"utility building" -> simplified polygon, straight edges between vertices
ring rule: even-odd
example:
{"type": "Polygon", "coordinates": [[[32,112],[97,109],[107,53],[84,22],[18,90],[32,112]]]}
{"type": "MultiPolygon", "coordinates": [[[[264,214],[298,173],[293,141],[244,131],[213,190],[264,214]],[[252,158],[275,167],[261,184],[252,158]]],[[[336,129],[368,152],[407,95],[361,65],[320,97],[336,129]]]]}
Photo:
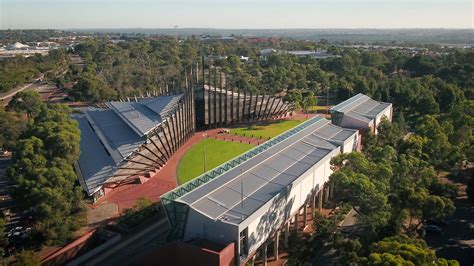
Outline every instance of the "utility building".
{"type": "MultiPolygon", "coordinates": [[[[330,159],[339,154],[356,150],[359,142],[357,130],[342,128],[332,124],[329,120],[315,117],[206,173],[174,189],[161,197],[161,201],[164,206],[172,229],[169,237],[186,241],[201,239],[222,245],[234,244],[234,259],[236,266],[245,262],[260,252],[265,262],[267,255],[267,246],[271,241],[275,245],[274,249],[278,254],[278,247],[281,236],[287,244],[290,222],[298,217],[299,212],[304,211],[304,223],[306,224],[307,206],[315,207],[317,202],[321,207],[325,185],[332,172],[330,165],[330,159]]],[[[326,188],[324,193],[327,197],[330,190],[326,188]]]]}
{"type": "Polygon", "coordinates": [[[330,109],[332,122],[336,125],[344,127],[363,130],[368,129],[373,133],[377,134],[377,128],[383,117],[391,121],[392,119],[393,108],[391,103],[388,103],[376,101],[363,94],[360,93],[338,104],[330,109]]]}

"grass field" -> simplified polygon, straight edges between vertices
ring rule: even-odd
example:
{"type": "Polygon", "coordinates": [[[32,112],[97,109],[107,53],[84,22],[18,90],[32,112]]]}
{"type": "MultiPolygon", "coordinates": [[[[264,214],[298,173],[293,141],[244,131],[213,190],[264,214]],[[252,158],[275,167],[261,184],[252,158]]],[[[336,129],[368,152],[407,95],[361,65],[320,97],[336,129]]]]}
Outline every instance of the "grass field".
{"type": "MultiPolygon", "coordinates": [[[[326,111],[328,107],[324,106],[320,106],[316,105],[317,106],[312,106],[308,108],[309,113],[310,112],[317,113],[326,113],[326,111]]],[[[330,105],[329,108],[331,107],[330,105]]]]}
{"type": "Polygon", "coordinates": [[[247,144],[223,141],[212,139],[206,139],[194,145],[181,159],[178,166],[178,182],[182,184],[202,174],[203,174],[204,167],[203,150],[205,145],[206,157],[206,171],[210,170],[227,161],[237,156],[254,147],[254,146],[247,144]]]}
{"type": "Polygon", "coordinates": [[[267,123],[269,124],[257,125],[254,124],[247,127],[234,128],[230,130],[232,134],[249,137],[266,139],[274,137],[288,130],[305,121],[307,119],[296,119],[292,120],[283,120],[267,123]]]}

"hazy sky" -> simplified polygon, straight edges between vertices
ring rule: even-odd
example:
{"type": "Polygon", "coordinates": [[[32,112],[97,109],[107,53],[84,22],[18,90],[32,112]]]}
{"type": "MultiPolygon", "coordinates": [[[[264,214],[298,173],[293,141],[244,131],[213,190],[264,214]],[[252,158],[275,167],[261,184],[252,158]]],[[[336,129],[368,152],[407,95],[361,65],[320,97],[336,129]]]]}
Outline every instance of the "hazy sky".
{"type": "Polygon", "coordinates": [[[170,28],[176,25],[182,28],[190,27],[229,28],[474,28],[474,0],[292,0],[149,0],[0,0],[0,28],[136,28],[170,28]]]}

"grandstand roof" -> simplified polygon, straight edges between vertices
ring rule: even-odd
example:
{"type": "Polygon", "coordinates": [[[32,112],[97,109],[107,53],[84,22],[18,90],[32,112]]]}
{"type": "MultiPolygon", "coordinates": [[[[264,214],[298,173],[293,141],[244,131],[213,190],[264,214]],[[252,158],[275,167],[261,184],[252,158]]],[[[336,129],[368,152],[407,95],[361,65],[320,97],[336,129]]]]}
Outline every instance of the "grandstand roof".
{"type": "Polygon", "coordinates": [[[216,177],[210,181],[181,196],[175,200],[186,204],[197,211],[212,219],[219,220],[236,225],[241,223],[258,210],[268,203],[274,197],[289,186],[297,179],[313,166],[330,158],[330,155],[340,151],[340,144],[355,134],[356,130],[346,129],[333,125],[328,120],[318,117],[305,122],[304,128],[292,134],[247,160],[216,177]]]}
{"type": "Polygon", "coordinates": [[[81,154],[77,164],[82,176],[82,180],[81,184],[89,195],[93,194],[111,177],[117,166],[135,150],[145,142],[147,134],[153,129],[160,125],[165,118],[169,116],[170,110],[171,112],[183,95],[177,95],[173,96],[166,96],[155,98],[143,99],[136,102],[109,102],[105,104],[110,108],[98,108],[90,107],[83,109],[81,115],[76,114],[72,117],[79,122],[79,127],[81,131],[81,154]]]}
{"type": "Polygon", "coordinates": [[[331,112],[339,112],[353,117],[357,119],[362,121],[369,122],[389,106],[392,104],[388,103],[376,101],[367,96],[360,93],[342,102],[335,106],[331,108],[331,112]]]}

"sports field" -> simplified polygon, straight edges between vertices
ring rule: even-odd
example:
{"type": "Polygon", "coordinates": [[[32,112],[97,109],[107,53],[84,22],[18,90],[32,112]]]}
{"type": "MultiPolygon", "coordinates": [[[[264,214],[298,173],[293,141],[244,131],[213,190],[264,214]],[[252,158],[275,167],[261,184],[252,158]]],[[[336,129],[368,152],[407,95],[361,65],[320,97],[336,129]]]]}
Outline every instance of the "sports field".
{"type": "Polygon", "coordinates": [[[236,135],[254,138],[260,138],[266,139],[274,137],[292,128],[305,121],[306,119],[300,118],[302,119],[285,120],[281,120],[259,125],[255,125],[255,124],[244,127],[234,128],[230,130],[231,133],[236,135]]]}
{"type": "Polygon", "coordinates": [[[237,156],[254,147],[254,146],[247,144],[223,141],[212,139],[207,139],[201,141],[193,146],[181,159],[178,166],[178,181],[180,185],[204,173],[204,150],[205,148],[206,160],[206,171],[210,170],[227,161],[237,156]]]}

